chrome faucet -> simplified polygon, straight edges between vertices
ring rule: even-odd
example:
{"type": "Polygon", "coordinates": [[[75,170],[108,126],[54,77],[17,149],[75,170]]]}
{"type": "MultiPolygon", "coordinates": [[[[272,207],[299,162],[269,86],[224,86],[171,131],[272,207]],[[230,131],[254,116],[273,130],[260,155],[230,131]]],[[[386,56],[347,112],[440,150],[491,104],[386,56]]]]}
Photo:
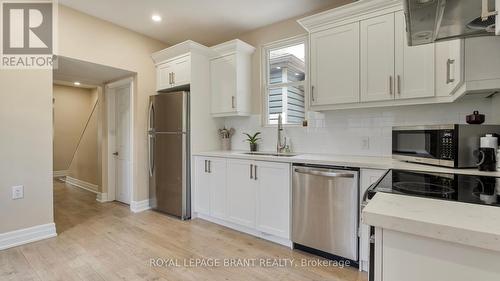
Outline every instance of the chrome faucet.
{"type": "Polygon", "coordinates": [[[277,136],[277,152],[278,154],[283,153],[285,149],[287,146],[286,141],[286,137],[285,137],[283,142],[282,137],[283,126],[282,121],[282,116],[280,113],[278,116],[277,136]]]}

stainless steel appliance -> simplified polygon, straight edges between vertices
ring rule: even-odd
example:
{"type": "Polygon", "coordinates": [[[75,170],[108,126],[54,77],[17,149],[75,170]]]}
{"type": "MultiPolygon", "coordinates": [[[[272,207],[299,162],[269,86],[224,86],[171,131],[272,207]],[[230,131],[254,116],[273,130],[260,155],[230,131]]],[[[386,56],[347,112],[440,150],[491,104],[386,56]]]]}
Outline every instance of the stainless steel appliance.
{"type": "Polygon", "coordinates": [[[404,161],[456,168],[469,168],[477,166],[477,158],[474,154],[474,151],[478,150],[481,136],[488,133],[500,133],[500,125],[475,125],[453,124],[451,125],[408,126],[400,127],[393,127],[392,136],[392,152],[393,158],[404,161]]]}
{"type": "MultiPolygon", "coordinates": [[[[386,174],[369,188],[364,194],[363,199],[362,207],[366,206],[376,193],[381,192],[410,196],[426,197],[427,198],[460,202],[470,204],[477,204],[495,207],[500,207],[500,178],[485,176],[462,175],[456,174],[439,173],[417,172],[401,170],[389,170],[386,174]]],[[[375,249],[374,228],[371,226],[369,281],[374,281],[375,249]]]]}
{"type": "Polygon", "coordinates": [[[159,211],[184,219],[188,219],[191,215],[190,196],[190,145],[189,92],[174,92],[155,95],[150,97],[148,134],[149,176],[149,184],[150,204],[153,209],[159,211]]]}
{"type": "Polygon", "coordinates": [[[340,257],[346,258],[358,262],[358,241],[359,187],[359,171],[354,169],[348,169],[318,166],[307,166],[293,165],[292,211],[292,240],[296,246],[302,246],[340,257]]]}
{"type": "Polygon", "coordinates": [[[408,42],[410,46],[431,43],[435,41],[451,39],[477,36],[500,35],[500,28],[498,10],[500,10],[500,0],[403,0],[406,18],[408,42]]]}

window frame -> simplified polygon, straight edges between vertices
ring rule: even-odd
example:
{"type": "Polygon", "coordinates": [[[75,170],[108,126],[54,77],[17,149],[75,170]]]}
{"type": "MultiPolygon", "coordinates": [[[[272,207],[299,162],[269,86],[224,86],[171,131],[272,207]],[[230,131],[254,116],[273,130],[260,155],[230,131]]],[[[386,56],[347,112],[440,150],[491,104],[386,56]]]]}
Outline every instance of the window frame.
{"type": "MultiPolygon", "coordinates": [[[[282,86],[295,86],[302,85],[304,88],[304,105],[305,121],[307,118],[307,113],[309,106],[309,101],[307,97],[309,96],[309,38],[306,34],[292,37],[268,43],[261,47],[261,81],[262,113],[262,127],[276,127],[278,124],[269,124],[269,110],[268,103],[269,99],[268,90],[270,88],[276,88],[282,86]],[[270,71],[269,66],[269,55],[271,51],[284,48],[290,46],[295,45],[304,43],[304,57],[305,61],[304,80],[297,82],[292,82],[280,83],[269,85],[269,75],[270,71]]],[[[283,126],[288,127],[302,127],[302,124],[296,124],[284,123],[283,126]]]]}

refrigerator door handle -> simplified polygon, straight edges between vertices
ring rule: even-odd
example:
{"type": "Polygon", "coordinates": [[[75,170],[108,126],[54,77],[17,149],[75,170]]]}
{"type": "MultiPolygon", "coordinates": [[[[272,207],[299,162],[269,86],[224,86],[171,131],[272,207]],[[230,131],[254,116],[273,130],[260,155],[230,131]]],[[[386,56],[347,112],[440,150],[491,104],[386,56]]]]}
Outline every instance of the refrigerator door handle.
{"type": "Polygon", "coordinates": [[[151,178],[153,176],[154,168],[154,157],[153,144],[152,144],[154,137],[154,128],[152,127],[154,122],[153,123],[154,107],[152,99],[150,102],[148,114],[148,148],[149,168],[149,174],[151,178]]]}

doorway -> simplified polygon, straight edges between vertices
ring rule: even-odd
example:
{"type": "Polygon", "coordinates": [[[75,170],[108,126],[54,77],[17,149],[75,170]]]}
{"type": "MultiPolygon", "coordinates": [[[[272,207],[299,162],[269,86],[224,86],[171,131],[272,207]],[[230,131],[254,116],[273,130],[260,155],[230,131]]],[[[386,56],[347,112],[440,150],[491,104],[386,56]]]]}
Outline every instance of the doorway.
{"type": "MultiPolygon", "coordinates": [[[[125,70],[66,57],[58,56],[57,61],[58,68],[53,69],[53,80],[59,84],[82,90],[87,88],[98,89],[92,97],[96,97],[88,110],[77,109],[69,106],[64,106],[63,99],[56,100],[56,105],[73,115],[78,114],[82,115],[88,111],[91,118],[82,118],[82,125],[74,128],[75,134],[64,133],[60,135],[64,141],[55,142],[55,147],[60,150],[70,145],[74,149],[65,154],[81,156],[76,158],[85,160],[91,156],[93,161],[75,161],[74,169],[59,168],[55,165],[54,176],[71,187],[81,189],[88,193],[93,193],[98,202],[102,203],[116,200],[124,204],[134,205],[133,196],[134,166],[133,117],[135,82],[136,73],[125,70]],[[92,131],[94,138],[87,138],[87,131],[92,131]],[[92,144],[92,153],[86,148],[88,143],[92,144]],[[85,176],[91,171],[92,178],[85,176]],[[81,131],[86,133],[77,133],[81,131]]],[[[62,185],[54,196],[65,193],[62,185]]],[[[74,120],[71,114],[66,120],[74,120]]],[[[67,130],[68,126],[58,126],[67,130]]]]}
{"type": "Polygon", "coordinates": [[[107,133],[108,137],[108,155],[110,155],[108,163],[108,200],[111,201],[115,200],[130,205],[132,201],[133,165],[133,98],[132,100],[133,79],[129,78],[106,85],[106,96],[108,101],[108,105],[107,109],[108,117],[107,123],[108,127],[107,133]]]}

